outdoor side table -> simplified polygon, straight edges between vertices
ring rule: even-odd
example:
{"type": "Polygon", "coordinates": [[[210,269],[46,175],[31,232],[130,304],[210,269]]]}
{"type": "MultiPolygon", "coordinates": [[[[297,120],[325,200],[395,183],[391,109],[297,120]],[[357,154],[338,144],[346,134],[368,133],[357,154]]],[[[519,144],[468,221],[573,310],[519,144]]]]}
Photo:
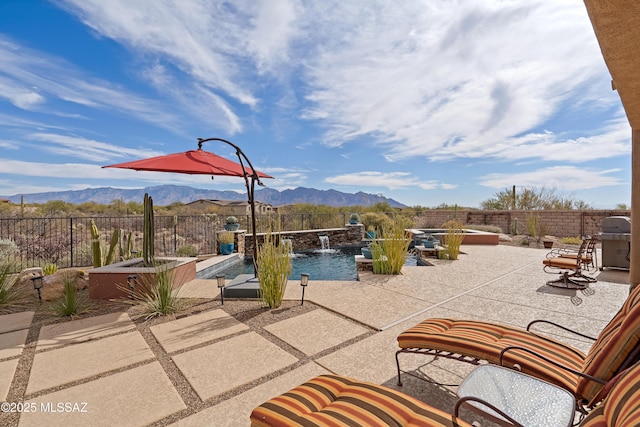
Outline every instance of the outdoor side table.
{"type": "MultiPolygon", "coordinates": [[[[476,367],[459,386],[457,392],[458,397],[475,397],[483,400],[499,409],[519,423],[525,426],[538,426],[542,427],[557,426],[571,426],[574,420],[575,406],[575,398],[571,393],[559,387],[531,376],[509,368],[489,364],[476,367]]],[[[508,424],[506,420],[494,411],[481,403],[473,401],[466,401],[468,406],[496,422],[508,424]]]]}

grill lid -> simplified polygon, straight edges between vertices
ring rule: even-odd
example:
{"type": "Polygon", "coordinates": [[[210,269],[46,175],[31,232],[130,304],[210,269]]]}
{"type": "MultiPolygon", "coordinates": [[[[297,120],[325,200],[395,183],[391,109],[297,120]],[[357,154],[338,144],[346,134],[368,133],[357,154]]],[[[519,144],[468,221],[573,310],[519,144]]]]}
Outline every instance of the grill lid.
{"type": "Polygon", "coordinates": [[[631,229],[630,218],[623,216],[611,216],[603,219],[601,225],[601,233],[630,233],[631,229]]]}

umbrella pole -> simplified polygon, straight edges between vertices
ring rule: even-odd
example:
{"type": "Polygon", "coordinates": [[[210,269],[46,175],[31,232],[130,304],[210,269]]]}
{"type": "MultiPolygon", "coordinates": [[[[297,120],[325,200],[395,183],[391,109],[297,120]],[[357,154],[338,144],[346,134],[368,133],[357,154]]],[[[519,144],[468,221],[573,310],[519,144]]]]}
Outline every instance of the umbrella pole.
{"type": "Polygon", "coordinates": [[[251,210],[252,233],[253,239],[253,260],[254,276],[258,278],[257,257],[257,240],[256,223],[255,204],[254,197],[255,179],[252,175],[250,191],[248,187],[249,194],[251,210]]]}

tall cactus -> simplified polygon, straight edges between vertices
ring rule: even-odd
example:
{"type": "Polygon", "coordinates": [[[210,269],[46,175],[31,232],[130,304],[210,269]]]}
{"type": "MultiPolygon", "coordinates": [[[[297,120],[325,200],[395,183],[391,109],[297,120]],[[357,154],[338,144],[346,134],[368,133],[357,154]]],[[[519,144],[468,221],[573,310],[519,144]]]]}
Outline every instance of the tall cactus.
{"type": "Polygon", "coordinates": [[[154,257],[154,240],[155,234],[154,227],[154,223],[153,202],[151,197],[145,192],[144,201],[144,211],[143,234],[143,261],[145,266],[152,266],[154,257]]]}
{"type": "Polygon", "coordinates": [[[113,263],[114,255],[115,257],[115,252],[119,242],[122,231],[121,229],[114,229],[111,239],[109,248],[106,260],[105,261],[105,265],[108,265],[113,263]]]}
{"type": "Polygon", "coordinates": [[[125,238],[124,234],[122,229],[122,236],[120,240],[119,251],[121,260],[127,260],[131,259],[132,255],[134,239],[133,241],[133,233],[129,232],[125,238]]]}
{"type": "Polygon", "coordinates": [[[92,243],[93,265],[95,269],[103,265],[102,252],[99,233],[98,229],[93,219],[90,219],[90,228],[92,239],[92,243]]]}

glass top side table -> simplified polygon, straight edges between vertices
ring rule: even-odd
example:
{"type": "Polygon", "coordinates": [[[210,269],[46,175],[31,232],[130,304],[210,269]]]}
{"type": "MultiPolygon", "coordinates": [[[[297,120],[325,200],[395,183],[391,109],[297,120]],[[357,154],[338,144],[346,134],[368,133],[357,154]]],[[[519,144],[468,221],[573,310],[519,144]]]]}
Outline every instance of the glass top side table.
{"type": "MultiPolygon", "coordinates": [[[[472,371],[460,385],[457,391],[458,397],[475,397],[483,400],[499,409],[519,423],[525,426],[571,426],[574,420],[575,408],[575,397],[567,391],[559,387],[515,370],[494,365],[481,365],[472,371]]],[[[467,405],[498,422],[505,423],[506,420],[490,408],[478,402],[466,401],[467,405]]]]}

